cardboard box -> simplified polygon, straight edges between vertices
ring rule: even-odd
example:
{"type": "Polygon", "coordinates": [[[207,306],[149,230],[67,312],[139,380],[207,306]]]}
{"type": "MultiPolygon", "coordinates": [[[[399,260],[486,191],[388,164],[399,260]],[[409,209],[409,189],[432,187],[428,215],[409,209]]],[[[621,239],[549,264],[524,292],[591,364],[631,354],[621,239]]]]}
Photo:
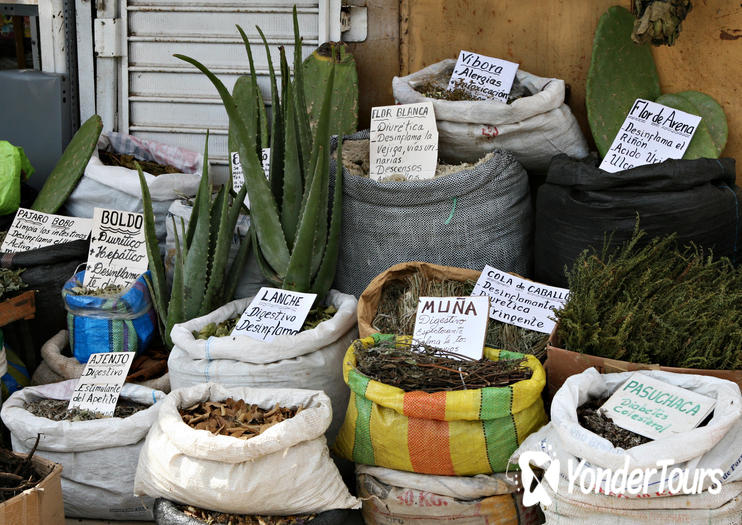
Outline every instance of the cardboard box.
{"type": "MultiPolygon", "coordinates": [[[[38,456],[34,455],[32,462],[38,473],[44,477],[38,485],[0,504],[0,525],[64,525],[65,521],[61,482],[62,465],[53,462],[38,456]]],[[[24,454],[17,454],[24,457],[24,454]]]]}

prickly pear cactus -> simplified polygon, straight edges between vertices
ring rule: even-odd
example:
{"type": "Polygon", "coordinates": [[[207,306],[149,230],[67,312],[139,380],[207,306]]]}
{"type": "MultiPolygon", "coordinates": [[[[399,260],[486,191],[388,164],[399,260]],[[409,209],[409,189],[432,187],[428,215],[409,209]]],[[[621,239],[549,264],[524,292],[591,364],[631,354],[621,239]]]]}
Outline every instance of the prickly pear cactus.
{"type": "Polygon", "coordinates": [[[31,208],[37,211],[48,213],[55,213],[64,203],[76,186],[95,148],[103,126],[101,118],[97,115],[92,115],[80,128],[73,137],[46,181],[31,208]]]}
{"type": "Polygon", "coordinates": [[[303,61],[303,77],[305,97],[312,130],[314,130],[320,114],[324,93],[331,71],[330,65],[333,61],[333,49],[335,54],[335,78],[332,99],[330,131],[334,134],[340,125],[345,135],[355,133],[358,122],[358,78],[355,60],[348,50],[346,44],[339,42],[328,42],[323,44],[303,61]]]}
{"type": "Polygon", "coordinates": [[[629,11],[621,7],[615,6],[608,9],[600,19],[595,33],[592,56],[586,84],[586,103],[589,125],[598,150],[601,156],[605,156],[614,138],[636,98],[654,100],[661,95],[659,78],[649,45],[637,45],[631,40],[634,18],[629,11]]]}
{"type": "Polygon", "coordinates": [[[722,108],[711,96],[695,91],[687,91],[674,94],[663,94],[655,101],[660,104],[703,117],[683,157],[685,159],[710,158],[718,158],[721,154],[726,143],[728,132],[726,117],[722,108]]]}

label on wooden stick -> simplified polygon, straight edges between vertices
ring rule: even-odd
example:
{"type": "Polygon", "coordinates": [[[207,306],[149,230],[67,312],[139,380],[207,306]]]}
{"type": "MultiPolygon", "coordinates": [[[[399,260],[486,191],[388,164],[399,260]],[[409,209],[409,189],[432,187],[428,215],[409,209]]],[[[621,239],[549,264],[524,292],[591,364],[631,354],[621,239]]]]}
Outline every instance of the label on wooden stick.
{"type": "Polygon", "coordinates": [[[451,352],[461,354],[474,359],[482,359],[488,318],[489,297],[419,297],[413,336],[413,342],[422,343],[451,352]]]}

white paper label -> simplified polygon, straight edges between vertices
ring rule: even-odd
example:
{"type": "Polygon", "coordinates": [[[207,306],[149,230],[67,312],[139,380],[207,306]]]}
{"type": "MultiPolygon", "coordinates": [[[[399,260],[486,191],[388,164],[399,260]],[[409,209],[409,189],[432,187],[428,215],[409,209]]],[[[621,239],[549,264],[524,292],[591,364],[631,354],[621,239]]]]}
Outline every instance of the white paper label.
{"type": "Polygon", "coordinates": [[[487,313],[489,305],[489,297],[420,297],[417,308],[416,319],[413,335],[413,341],[422,343],[448,351],[458,353],[476,359],[482,358],[488,318],[487,313]]]}
{"type": "Polygon", "coordinates": [[[69,217],[39,212],[23,208],[19,208],[2,244],[0,251],[4,252],[17,253],[87,238],[90,234],[93,221],[88,218],[69,217]]]}
{"type": "Polygon", "coordinates": [[[639,166],[657,163],[670,159],[680,159],[684,154],[701,120],[701,117],[643,99],[637,99],[626,118],[601,164],[600,169],[613,173],[639,166]]]}
{"type": "Polygon", "coordinates": [[[318,294],[304,293],[266,287],[262,287],[241,316],[231,334],[232,335],[245,335],[255,339],[268,342],[280,335],[293,335],[298,334],[318,294]]]}
{"type": "Polygon", "coordinates": [[[392,176],[403,176],[408,180],[430,179],[434,177],[437,165],[438,147],[438,132],[432,102],[376,107],[372,108],[370,130],[370,176],[374,181],[392,176]]]}
{"type": "Polygon", "coordinates": [[[97,289],[112,285],[128,286],[147,270],[148,262],[143,224],[144,218],[143,214],[109,209],[95,208],[94,212],[91,242],[83,284],[86,287],[97,289]]]}
{"type": "Polygon", "coordinates": [[[91,354],[71,398],[68,409],[77,408],[83,410],[87,410],[109,416],[113,416],[114,412],[121,390],[133,361],[136,352],[109,352],[91,354]]]}
{"type": "Polygon", "coordinates": [[[490,317],[494,320],[532,330],[544,333],[551,333],[555,323],[549,317],[553,316],[554,310],[560,309],[569,297],[569,289],[550,286],[530,281],[517,277],[486,264],[472,292],[473,296],[486,295],[490,297],[490,317]]]}
{"type": "Polygon", "coordinates": [[[651,439],[657,439],[668,435],[687,432],[698,426],[715,407],[716,399],[661,381],[641,372],[636,372],[624,383],[619,387],[600,409],[602,413],[620,427],[651,439]]]}
{"type": "MultiPolygon", "coordinates": [[[[230,155],[233,181],[233,188],[235,192],[239,192],[244,184],[244,174],[239,157],[239,153],[233,151],[230,155]]],[[[270,148],[262,148],[261,160],[263,169],[266,179],[269,179],[270,167],[270,148]]],[[[250,205],[249,196],[246,193],[244,203],[249,209],[250,205]]]]}
{"type": "Polygon", "coordinates": [[[508,99],[519,64],[462,50],[460,53],[448,85],[448,91],[457,88],[463,88],[474,97],[481,99],[488,99],[506,103],[508,99]]]}

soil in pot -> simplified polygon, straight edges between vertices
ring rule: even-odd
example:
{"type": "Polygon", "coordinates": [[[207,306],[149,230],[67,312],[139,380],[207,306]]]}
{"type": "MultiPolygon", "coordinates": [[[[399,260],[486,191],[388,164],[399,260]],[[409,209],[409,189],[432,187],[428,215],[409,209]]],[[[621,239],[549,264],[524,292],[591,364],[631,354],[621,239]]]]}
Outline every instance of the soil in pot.
{"type": "Polygon", "coordinates": [[[614,446],[625,450],[651,441],[651,439],[622,428],[618,426],[609,418],[604,415],[599,409],[609,398],[605,397],[600,399],[594,398],[577,408],[578,421],[582,427],[610,441],[614,446]]]}
{"type": "MultiPolygon", "coordinates": [[[[32,414],[36,416],[46,418],[55,421],[61,421],[65,420],[74,422],[100,419],[109,417],[96,412],[74,408],[68,410],[69,400],[41,399],[26,404],[25,409],[32,414]]],[[[113,417],[124,418],[128,417],[139,411],[147,409],[151,406],[120,398],[115,409],[113,417]]]]}
{"type": "Polygon", "coordinates": [[[0,448],[0,503],[4,502],[37,485],[43,479],[35,469],[32,464],[32,458],[38,444],[39,439],[38,435],[36,442],[30,453],[25,457],[19,456],[7,449],[0,448]]]}
{"type": "Polygon", "coordinates": [[[136,164],[137,162],[143,171],[155,176],[164,174],[175,173],[181,173],[181,170],[170,165],[161,164],[154,161],[141,160],[132,155],[120,154],[112,151],[98,150],[99,158],[103,164],[109,166],[124,167],[129,169],[136,170],[136,164]]]}

